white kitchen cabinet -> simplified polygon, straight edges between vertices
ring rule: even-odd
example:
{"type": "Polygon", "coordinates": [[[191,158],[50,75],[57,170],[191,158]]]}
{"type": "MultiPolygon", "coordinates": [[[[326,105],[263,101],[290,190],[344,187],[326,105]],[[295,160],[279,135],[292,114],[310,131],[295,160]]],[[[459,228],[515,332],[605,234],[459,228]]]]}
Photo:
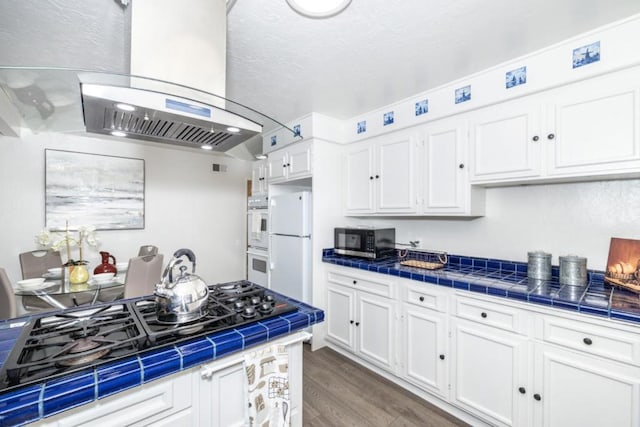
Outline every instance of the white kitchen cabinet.
{"type": "Polygon", "coordinates": [[[254,195],[264,194],[268,192],[267,177],[268,166],[266,161],[261,161],[253,162],[252,169],[251,194],[254,195]]]}
{"type": "Polygon", "coordinates": [[[373,213],[375,210],[374,191],[375,187],[374,176],[374,145],[368,142],[355,144],[349,148],[344,158],[345,168],[345,214],[373,213]]]}
{"type": "Polygon", "coordinates": [[[422,200],[421,213],[433,215],[480,215],[484,213],[484,189],[471,186],[469,182],[469,169],[467,159],[468,129],[466,120],[456,118],[438,121],[427,125],[423,127],[423,137],[422,152],[418,170],[420,174],[419,178],[422,184],[422,200]]]}
{"type": "Polygon", "coordinates": [[[352,276],[334,272],[329,272],[329,279],[327,305],[327,339],[347,349],[372,363],[391,371],[395,370],[395,362],[393,357],[395,317],[395,302],[387,296],[381,296],[385,289],[391,293],[391,285],[385,281],[379,282],[369,279],[366,275],[358,274],[352,276]]]}
{"type": "Polygon", "coordinates": [[[499,425],[511,426],[526,425],[527,419],[527,407],[521,391],[521,387],[526,387],[529,370],[527,337],[460,319],[454,318],[452,322],[452,389],[451,400],[457,405],[499,425]]]}
{"type": "Polygon", "coordinates": [[[469,114],[471,130],[471,182],[478,184],[496,184],[502,182],[570,180],[574,179],[613,176],[637,176],[640,165],[640,82],[640,69],[634,68],[571,84],[557,89],[488,107],[469,114]]]}
{"type": "Polygon", "coordinates": [[[426,390],[445,397],[448,395],[448,377],[447,372],[449,356],[447,334],[447,315],[419,307],[405,302],[402,307],[402,330],[403,344],[400,352],[402,360],[402,374],[405,379],[426,390]]]}
{"type": "Polygon", "coordinates": [[[540,131],[541,108],[538,97],[533,97],[507,102],[479,110],[469,115],[471,136],[470,145],[470,158],[471,182],[490,182],[526,178],[539,177],[542,172],[542,143],[540,131]]]}
{"type": "Polygon", "coordinates": [[[197,414],[197,425],[205,426],[236,427],[247,425],[248,421],[247,412],[247,388],[246,373],[242,362],[217,371],[209,375],[204,373],[202,368],[193,373],[194,388],[198,391],[196,397],[200,409],[197,414]]]}
{"type": "Polygon", "coordinates": [[[357,144],[349,148],[345,156],[345,179],[346,183],[345,202],[345,215],[356,215],[366,213],[394,214],[401,213],[415,213],[416,208],[415,185],[415,159],[414,155],[417,142],[415,131],[400,131],[378,137],[366,142],[357,144]]]}
{"type": "Polygon", "coordinates": [[[450,354],[449,350],[448,327],[448,313],[449,299],[447,293],[443,292],[432,286],[403,279],[399,279],[402,304],[398,350],[400,361],[400,372],[405,380],[425,390],[446,398],[448,394],[448,375],[450,354]]]}
{"type": "Polygon", "coordinates": [[[529,404],[533,406],[534,422],[535,426],[566,427],[635,426],[640,425],[640,368],[608,361],[581,353],[562,349],[552,345],[537,343],[535,349],[535,381],[528,394],[529,404]]]}
{"type": "Polygon", "coordinates": [[[312,175],[312,141],[308,140],[290,145],[280,150],[269,153],[267,162],[268,170],[268,178],[269,184],[279,183],[294,180],[311,177],[312,175]]]}
{"type": "Polygon", "coordinates": [[[615,173],[627,171],[637,171],[640,166],[640,80],[640,70],[632,69],[592,79],[560,88],[549,93],[546,136],[547,140],[547,175],[552,176],[573,176],[615,173]]]}

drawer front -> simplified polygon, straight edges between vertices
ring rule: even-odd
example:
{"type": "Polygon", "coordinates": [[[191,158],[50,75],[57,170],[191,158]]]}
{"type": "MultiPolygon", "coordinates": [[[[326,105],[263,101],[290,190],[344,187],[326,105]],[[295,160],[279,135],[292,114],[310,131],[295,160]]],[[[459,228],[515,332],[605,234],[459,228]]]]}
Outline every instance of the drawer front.
{"type": "Polygon", "coordinates": [[[640,366],[640,341],[638,334],[604,326],[548,316],[543,316],[542,321],[542,339],[547,342],[582,351],[586,353],[640,366]]]}
{"type": "Polygon", "coordinates": [[[328,281],[338,284],[385,297],[392,298],[394,289],[393,280],[378,279],[377,277],[373,278],[368,275],[358,274],[344,274],[340,272],[333,271],[329,271],[328,276],[328,281]]]}
{"type": "Polygon", "coordinates": [[[403,300],[408,303],[425,308],[441,312],[447,312],[447,295],[437,291],[427,284],[417,285],[402,282],[406,288],[406,292],[403,292],[403,300]]]}
{"type": "Polygon", "coordinates": [[[527,325],[528,313],[509,306],[502,305],[474,299],[457,296],[455,301],[455,313],[457,317],[469,320],[476,323],[494,327],[521,334],[527,334],[528,330],[527,325]]]}

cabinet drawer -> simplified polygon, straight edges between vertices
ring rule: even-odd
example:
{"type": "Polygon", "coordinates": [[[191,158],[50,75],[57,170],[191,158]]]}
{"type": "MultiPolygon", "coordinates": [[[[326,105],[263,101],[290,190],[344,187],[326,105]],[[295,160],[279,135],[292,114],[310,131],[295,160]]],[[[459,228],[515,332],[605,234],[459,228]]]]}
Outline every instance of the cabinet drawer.
{"type": "Polygon", "coordinates": [[[477,323],[500,328],[509,331],[522,334],[528,333],[527,327],[528,317],[527,313],[512,307],[475,299],[457,296],[455,300],[455,315],[460,318],[467,319],[477,323]]]}
{"type": "Polygon", "coordinates": [[[552,343],[615,360],[640,366],[640,341],[637,334],[622,330],[594,324],[549,316],[545,316],[541,318],[542,328],[542,339],[546,342],[552,343]]]}
{"type": "Polygon", "coordinates": [[[330,271],[328,274],[328,281],[334,283],[382,296],[392,298],[393,296],[393,280],[385,280],[382,274],[380,279],[361,274],[344,274],[340,272],[330,271]]]}
{"type": "Polygon", "coordinates": [[[447,295],[439,292],[430,285],[426,284],[417,285],[405,282],[400,282],[405,285],[406,291],[402,293],[403,295],[403,301],[411,304],[441,312],[447,312],[447,295]]]}

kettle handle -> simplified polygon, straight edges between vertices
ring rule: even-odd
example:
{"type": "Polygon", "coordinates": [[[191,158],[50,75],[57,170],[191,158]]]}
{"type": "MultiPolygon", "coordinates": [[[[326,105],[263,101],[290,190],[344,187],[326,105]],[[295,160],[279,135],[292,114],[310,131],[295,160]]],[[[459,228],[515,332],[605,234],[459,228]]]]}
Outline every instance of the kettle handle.
{"type": "Polygon", "coordinates": [[[186,256],[192,264],[192,273],[195,273],[196,262],[196,258],[194,253],[190,249],[184,248],[177,250],[173,255],[174,258],[179,258],[183,256],[186,256]]]}

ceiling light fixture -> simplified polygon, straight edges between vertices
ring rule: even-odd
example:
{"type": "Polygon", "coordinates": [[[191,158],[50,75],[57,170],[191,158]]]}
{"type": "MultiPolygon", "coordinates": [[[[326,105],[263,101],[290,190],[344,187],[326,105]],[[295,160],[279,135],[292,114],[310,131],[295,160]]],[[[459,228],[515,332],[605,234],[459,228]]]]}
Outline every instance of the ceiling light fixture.
{"type": "Polygon", "coordinates": [[[213,148],[212,146],[208,145],[203,145],[202,144],[201,149],[208,150],[212,150],[213,148]]]}
{"type": "Polygon", "coordinates": [[[231,133],[236,133],[240,132],[240,129],[236,127],[227,127],[227,131],[231,133]]]}
{"type": "Polygon", "coordinates": [[[119,137],[126,137],[127,135],[128,134],[122,131],[117,131],[117,130],[115,131],[111,131],[111,135],[119,137]]]}
{"type": "Polygon", "coordinates": [[[341,12],[350,4],[351,0],[286,0],[290,7],[300,14],[312,18],[327,18],[336,15],[341,12]]]}

